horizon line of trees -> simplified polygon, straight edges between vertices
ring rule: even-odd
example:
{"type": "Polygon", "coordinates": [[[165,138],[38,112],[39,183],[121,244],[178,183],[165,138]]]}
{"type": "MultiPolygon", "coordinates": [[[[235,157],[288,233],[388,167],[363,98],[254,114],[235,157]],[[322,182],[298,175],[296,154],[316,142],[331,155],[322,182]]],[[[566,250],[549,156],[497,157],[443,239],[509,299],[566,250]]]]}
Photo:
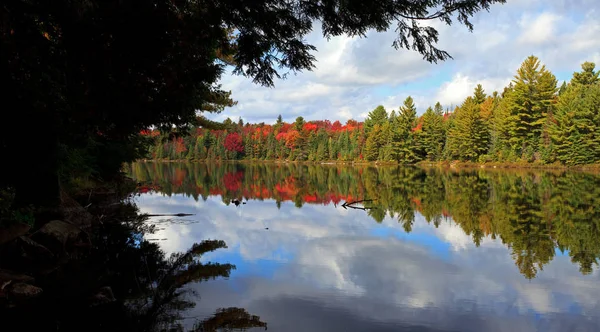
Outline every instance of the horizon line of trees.
{"type": "Polygon", "coordinates": [[[479,83],[472,94],[452,111],[444,110],[439,101],[419,116],[412,97],[408,96],[400,108],[389,112],[381,105],[370,112],[364,122],[349,120],[344,124],[327,120],[306,122],[300,115],[294,123],[284,123],[280,115],[274,125],[262,123],[252,124],[226,119],[221,130],[192,129],[186,137],[174,137],[172,133],[147,130],[141,133],[156,139],[148,151],[152,159],[191,160],[283,160],[306,161],[379,161],[405,163],[452,160],[479,162],[532,162],[545,164],[558,163],[567,165],[588,164],[600,162],[600,74],[592,62],[582,63],[582,72],[575,72],[569,82],[563,82],[559,88],[557,79],[533,54],[523,62],[511,83],[500,92],[487,93],[479,83]]]}

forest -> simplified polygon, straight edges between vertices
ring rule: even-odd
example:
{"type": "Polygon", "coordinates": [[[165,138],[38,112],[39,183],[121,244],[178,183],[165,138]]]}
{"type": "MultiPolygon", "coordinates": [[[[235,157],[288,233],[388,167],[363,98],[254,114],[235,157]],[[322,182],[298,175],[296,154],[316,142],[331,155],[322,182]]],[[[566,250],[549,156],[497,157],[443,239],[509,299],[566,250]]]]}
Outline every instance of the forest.
{"type": "Polygon", "coordinates": [[[519,271],[527,278],[534,278],[557,254],[556,249],[569,255],[573,263],[579,266],[581,273],[589,275],[597,265],[600,254],[600,244],[597,240],[600,236],[600,175],[580,172],[546,172],[482,170],[443,171],[433,168],[392,166],[376,167],[366,165],[359,167],[340,165],[271,164],[258,163],[248,164],[174,163],[138,162],[128,166],[130,176],[143,184],[142,192],[166,195],[184,194],[197,200],[219,195],[225,204],[233,206],[232,200],[272,200],[278,207],[283,202],[292,202],[299,208],[306,204],[336,204],[340,209],[343,202],[371,199],[366,212],[375,222],[381,223],[387,218],[400,223],[406,232],[411,232],[418,212],[434,228],[446,222],[454,222],[479,246],[486,238],[499,239],[508,247],[519,271]]]}
{"type": "Polygon", "coordinates": [[[600,73],[591,62],[582,63],[580,72],[575,72],[569,82],[564,82],[559,86],[557,79],[536,56],[530,56],[522,64],[510,84],[500,92],[487,93],[481,85],[475,86],[473,94],[453,109],[446,109],[437,101],[419,116],[412,97],[408,96],[398,110],[389,111],[380,105],[370,112],[364,122],[349,119],[345,124],[328,120],[308,121],[299,116],[293,123],[283,122],[280,115],[274,124],[252,124],[226,119],[218,130],[208,130],[198,127],[190,130],[188,135],[175,135],[171,132],[148,129],[141,134],[155,139],[148,152],[151,159],[188,160],[279,160],[302,161],[376,161],[409,164],[422,161],[518,162],[546,164],[580,165],[600,162],[600,73]]]}

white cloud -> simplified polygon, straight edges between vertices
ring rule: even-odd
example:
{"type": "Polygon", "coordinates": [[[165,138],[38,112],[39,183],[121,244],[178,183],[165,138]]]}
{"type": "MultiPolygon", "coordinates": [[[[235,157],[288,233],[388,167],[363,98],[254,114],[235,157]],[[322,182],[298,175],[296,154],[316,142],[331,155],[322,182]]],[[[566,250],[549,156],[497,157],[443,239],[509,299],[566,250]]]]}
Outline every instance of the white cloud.
{"type": "Polygon", "coordinates": [[[523,15],[519,24],[520,24],[523,29],[522,33],[518,40],[522,44],[527,44],[540,45],[552,40],[556,34],[556,24],[560,21],[561,17],[557,14],[545,12],[534,18],[527,14],[523,15]]]}
{"type": "Polygon", "coordinates": [[[240,116],[247,121],[272,123],[280,113],[286,121],[293,121],[296,116],[303,116],[309,120],[317,119],[344,120],[351,118],[362,120],[366,114],[381,103],[389,110],[396,109],[409,94],[415,99],[419,114],[438,100],[447,106],[460,104],[465,97],[471,94],[476,84],[481,83],[487,91],[501,90],[512,78],[522,61],[531,54],[536,55],[553,72],[568,73],[579,70],[581,62],[588,60],[599,62],[600,24],[597,18],[600,11],[600,1],[592,0],[557,1],[521,0],[493,6],[490,11],[476,14],[472,21],[476,27],[472,33],[458,23],[449,27],[438,21],[430,23],[440,31],[440,47],[450,52],[454,59],[437,65],[427,63],[416,52],[391,48],[396,32],[390,31],[383,33],[369,32],[367,38],[334,37],[329,42],[322,38],[319,26],[305,38],[318,48],[316,68],[313,72],[305,72],[276,83],[276,88],[270,89],[255,85],[245,78],[228,76],[223,79],[224,88],[232,90],[238,105],[213,118],[221,120],[229,116],[233,118],[240,116]]]}
{"type": "Polygon", "coordinates": [[[461,73],[457,73],[452,79],[452,80],[443,84],[438,91],[435,100],[437,100],[444,105],[450,106],[448,105],[459,106],[465,99],[465,98],[473,94],[474,88],[480,83],[488,95],[496,91],[501,92],[503,87],[507,85],[511,79],[510,77],[502,78],[488,78],[476,79],[465,75],[461,73]]]}

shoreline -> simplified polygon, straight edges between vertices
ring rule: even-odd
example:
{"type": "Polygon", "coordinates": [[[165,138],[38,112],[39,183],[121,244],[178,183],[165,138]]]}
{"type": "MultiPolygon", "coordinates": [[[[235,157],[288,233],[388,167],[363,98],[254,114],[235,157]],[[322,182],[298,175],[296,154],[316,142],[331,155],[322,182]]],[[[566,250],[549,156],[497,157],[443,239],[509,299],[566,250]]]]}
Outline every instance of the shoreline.
{"type": "Polygon", "coordinates": [[[436,161],[434,162],[422,161],[410,164],[401,164],[396,162],[368,161],[300,161],[278,160],[198,160],[180,159],[176,160],[166,159],[141,159],[134,162],[150,162],[173,163],[180,163],[184,162],[193,163],[237,163],[250,164],[254,163],[271,164],[296,164],[319,165],[338,165],[361,166],[401,166],[431,168],[453,169],[458,170],[463,169],[467,170],[480,169],[504,169],[523,170],[584,171],[600,171],[600,164],[573,165],[553,164],[523,163],[525,162],[487,162],[483,163],[454,161],[436,161]]]}

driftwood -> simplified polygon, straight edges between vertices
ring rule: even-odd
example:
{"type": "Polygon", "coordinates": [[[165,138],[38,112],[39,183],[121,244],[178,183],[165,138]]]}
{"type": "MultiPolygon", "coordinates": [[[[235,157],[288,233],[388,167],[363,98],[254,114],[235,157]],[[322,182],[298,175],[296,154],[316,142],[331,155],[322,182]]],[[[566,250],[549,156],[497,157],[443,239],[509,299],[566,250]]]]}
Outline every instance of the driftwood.
{"type": "Polygon", "coordinates": [[[149,214],[145,216],[148,217],[156,217],[163,216],[178,217],[182,217],[196,215],[194,214],[179,213],[175,214],[149,214]]]}
{"type": "Polygon", "coordinates": [[[344,202],[341,206],[345,209],[349,208],[354,209],[365,210],[372,209],[372,207],[361,207],[353,206],[358,203],[371,202],[375,200],[369,199],[363,199],[365,200],[360,200],[349,202],[344,202]]]}

